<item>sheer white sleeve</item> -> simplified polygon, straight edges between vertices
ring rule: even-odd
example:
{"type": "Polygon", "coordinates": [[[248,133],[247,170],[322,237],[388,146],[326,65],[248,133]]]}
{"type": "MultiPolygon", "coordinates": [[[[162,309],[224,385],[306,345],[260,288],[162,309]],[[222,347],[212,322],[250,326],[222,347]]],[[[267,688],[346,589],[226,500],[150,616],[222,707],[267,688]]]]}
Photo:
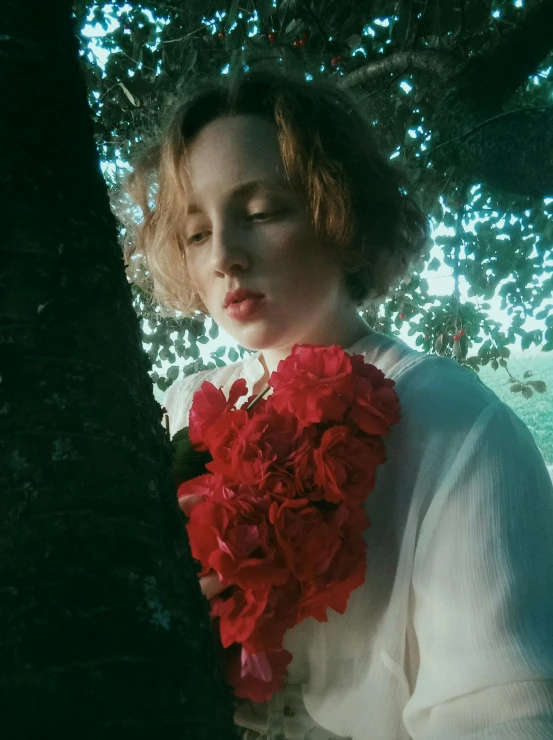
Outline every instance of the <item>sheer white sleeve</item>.
{"type": "Polygon", "coordinates": [[[421,523],[413,568],[414,624],[420,652],[420,669],[413,694],[404,709],[404,723],[414,740],[549,740],[553,739],[553,487],[546,465],[527,427],[509,407],[497,400],[484,408],[458,450],[421,523]]]}

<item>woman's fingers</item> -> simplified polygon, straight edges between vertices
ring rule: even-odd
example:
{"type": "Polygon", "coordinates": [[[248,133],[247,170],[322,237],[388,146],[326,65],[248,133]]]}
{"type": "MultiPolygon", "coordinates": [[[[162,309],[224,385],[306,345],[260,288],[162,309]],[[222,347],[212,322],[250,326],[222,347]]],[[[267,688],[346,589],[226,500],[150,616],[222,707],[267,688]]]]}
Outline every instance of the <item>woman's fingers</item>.
{"type": "MultiPolygon", "coordinates": [[[[229,586],[223,586],[220,581],[218,575],[214,571],[200,579],[200,584],[202,592],[207,599],[210,599],[224,591],[229,586]]],[[[179,506],[186,516],[189,517],[193,508],[199,503],[205,500],[205,496],[194,494],[189,494],[179,497],[179,506]]]]}
{"type": "Polygon", "coordinates": [[[199,579],[202,592],[207,599],[210,599],[217,595],[229,587],[227,586],[223,586],[219,580],[218,576],[215,572],[199,579]]]}
{"type": "Polygon", "coordinates": [[[195,494],[190,494],[179,497],[179,505],[181,509],[188,518],[191,512],[195,505],[205,500],[204,496],[195,494]]]}

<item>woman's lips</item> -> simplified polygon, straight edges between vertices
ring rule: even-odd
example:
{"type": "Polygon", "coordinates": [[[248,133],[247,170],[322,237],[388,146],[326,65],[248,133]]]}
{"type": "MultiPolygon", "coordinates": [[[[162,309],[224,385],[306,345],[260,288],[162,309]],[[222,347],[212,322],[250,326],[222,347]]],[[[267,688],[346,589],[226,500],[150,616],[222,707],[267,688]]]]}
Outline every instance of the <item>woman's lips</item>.
{"type": "Polygon", "coordinates": [[[227,306],[226,310],[229,316],[234,319],[240,321],[246,321],[253,317],[260,309],[265,301],[265,296],[260,297],[248,298],[236,303],[232,303],[227,306]]]}

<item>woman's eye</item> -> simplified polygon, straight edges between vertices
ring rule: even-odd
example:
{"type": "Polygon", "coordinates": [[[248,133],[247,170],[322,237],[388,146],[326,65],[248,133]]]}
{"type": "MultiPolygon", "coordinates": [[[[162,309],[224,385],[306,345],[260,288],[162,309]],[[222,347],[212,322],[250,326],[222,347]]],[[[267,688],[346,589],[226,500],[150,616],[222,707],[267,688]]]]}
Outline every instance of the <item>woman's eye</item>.
{"type": "MultiPolygon", "coordinates": [[[[248,216],[248,219],[255,219],[261,216],[261,220],[265,220],[271,217],[271,214],[267,212],[259,212],[248,216]]],[[[190,244],[197,243],[201,243],[197,239],[199,236],[200,238],[203,236],[202,232],[194,235],[189,239],[187,243],[190,244]]]]}

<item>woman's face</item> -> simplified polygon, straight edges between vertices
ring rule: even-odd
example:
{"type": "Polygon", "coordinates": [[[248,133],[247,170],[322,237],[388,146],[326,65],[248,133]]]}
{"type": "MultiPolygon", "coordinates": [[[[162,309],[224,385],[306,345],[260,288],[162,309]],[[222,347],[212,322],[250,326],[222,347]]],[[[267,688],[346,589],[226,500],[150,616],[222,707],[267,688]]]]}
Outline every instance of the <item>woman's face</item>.
{"type": "Polygon", "coordinates": [[[307,213],[307,204],[293,193],[286,179],[278,145],[276,126],[260,117],[248,115],[215,119],[201,130],[188,146],[188,170],[184,175],[187,195],[184,222],[186,259],[191,279],[212,318],[244,347],[272,351],[286,358],[295,343],[328,344],[341,341],[339,335],[344,326],[351,334],[352,322],[359,328],[359,315],[348,299],[340,268],[330,255],[325,255],[307,213]],[[239,288],[250,289],[264,294],[265,298],[254,313],[244,321],[233,318],[224,306],[226,293],[239,288]]]}

